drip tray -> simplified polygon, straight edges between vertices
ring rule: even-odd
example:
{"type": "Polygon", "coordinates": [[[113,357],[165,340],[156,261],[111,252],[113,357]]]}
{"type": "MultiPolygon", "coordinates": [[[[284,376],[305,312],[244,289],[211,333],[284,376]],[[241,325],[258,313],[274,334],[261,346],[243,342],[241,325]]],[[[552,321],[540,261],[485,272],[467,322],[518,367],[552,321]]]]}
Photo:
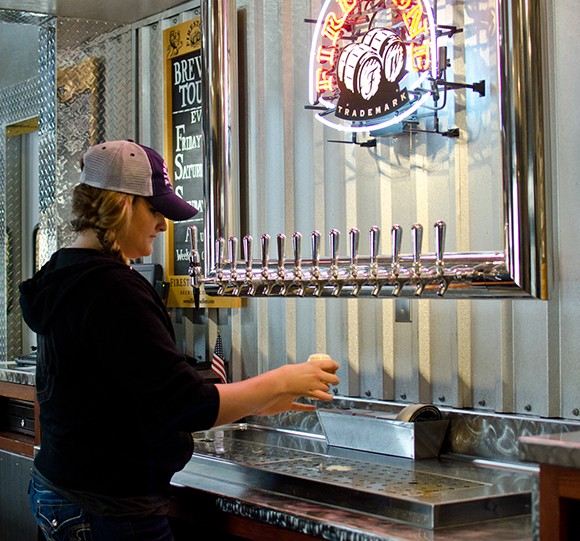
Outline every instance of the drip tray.
{"type": "Polygon", "coordinates": [[[188,469],[196,475],[201,475],[215,480],[283,494],[336,507],[379,516],[426,528],[432,529],[529,514],[533,476],[530,472],[497,467],[484,466],[446,458],[414,460],[349,449],[329,447],[324,438],[292,434],[262,427],[240,424],[194,434],[195,451],[188,469]]]}

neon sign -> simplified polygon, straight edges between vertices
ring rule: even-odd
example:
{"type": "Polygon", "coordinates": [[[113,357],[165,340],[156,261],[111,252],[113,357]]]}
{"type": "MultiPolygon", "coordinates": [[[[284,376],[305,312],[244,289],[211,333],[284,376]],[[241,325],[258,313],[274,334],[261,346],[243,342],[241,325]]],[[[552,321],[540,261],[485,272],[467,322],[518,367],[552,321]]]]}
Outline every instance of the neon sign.
{"type": "Polygon", "coordinates": [[[320,122],[339,130],[353,132],[378,130],[400,122],[420,108],[431,96],[430,89],[421,87],[428,79],[437,79],[437,36],[433,13],[429,0],[325,0],[317,20],[311,47],[309,74],[309,100],[311,105],[324,110],[315,116],[320,122]]]}

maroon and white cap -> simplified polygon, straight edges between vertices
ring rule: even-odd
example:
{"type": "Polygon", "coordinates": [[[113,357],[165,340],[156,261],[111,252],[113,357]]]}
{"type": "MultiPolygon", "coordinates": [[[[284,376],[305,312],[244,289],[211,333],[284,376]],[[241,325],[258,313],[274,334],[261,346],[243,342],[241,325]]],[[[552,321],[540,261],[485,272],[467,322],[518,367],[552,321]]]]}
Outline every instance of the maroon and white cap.
{"type": "Polygon", "coordinates": [[[117,140],[104,142],[89,148],[83,156],[83,166],[79,182],[95,187],[108,190],[141,196],[147,199],[153,207],[167,218],[176,221],[186,220],[194,216],[198,211],[174,192],[168,172],[167,166],[162,156],[153,149],[128,140],[117,140]]]}

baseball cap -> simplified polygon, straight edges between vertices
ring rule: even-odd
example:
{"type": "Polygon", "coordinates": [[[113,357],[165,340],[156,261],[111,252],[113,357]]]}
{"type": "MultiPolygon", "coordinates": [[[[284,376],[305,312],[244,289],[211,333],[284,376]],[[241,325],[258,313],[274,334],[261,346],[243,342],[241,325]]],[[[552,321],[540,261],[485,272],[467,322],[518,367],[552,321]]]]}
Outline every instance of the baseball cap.
{"type": "Polygon", "coordinates": [[[129,140],[118,140],[104,142],[91,147],[83,154],[83,166],[79,182],[95,187],[107,190],[142,196],[149,201],[154,208],[170,220],[179,221],[188,219],[194,216],[198,211],[174,192],[169,176],[167,166],[162,156],[154,150],[148,147],[129,140]]]}

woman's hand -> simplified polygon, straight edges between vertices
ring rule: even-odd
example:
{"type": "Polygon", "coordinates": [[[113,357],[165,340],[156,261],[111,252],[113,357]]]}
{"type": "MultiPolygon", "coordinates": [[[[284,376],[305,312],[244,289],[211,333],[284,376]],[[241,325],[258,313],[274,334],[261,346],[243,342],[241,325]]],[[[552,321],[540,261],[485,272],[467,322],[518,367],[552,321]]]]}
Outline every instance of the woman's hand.
{"type": "Polygon", "coordinates": [[[339,384],[339,379],[335,373],[339,367],[337,362],[329,358],[327,359],[316,359],[296,364],[288,364],[243,381],[220,385],[216,385],[220,395],[220,407],[216,426],[222,424],[235,421],[247,415],[271,415],[285,411],[307,411],[315,409],[314,405],[295,402],[298,397],[306,397],[311,399],[329,401],[334,397],[330,392],[330,386],[339,384]]]}
{"type": "Polygon", "coordinates": [[[288,364],[264,374],[275,377],[287,387],[276,394],[271,399],[256,415],[270,415],[284,411],[306,411],[315,409],[314,405],[295,402],[298,397],[307,397],[314,400],[330,401],[334,398],[330,391],[330,385],[337,385],[340,381],[335,373],[338,369],[338,363],[330,358],[323,360],[312,360],[308,362],[297,364],[288,364]]]}

